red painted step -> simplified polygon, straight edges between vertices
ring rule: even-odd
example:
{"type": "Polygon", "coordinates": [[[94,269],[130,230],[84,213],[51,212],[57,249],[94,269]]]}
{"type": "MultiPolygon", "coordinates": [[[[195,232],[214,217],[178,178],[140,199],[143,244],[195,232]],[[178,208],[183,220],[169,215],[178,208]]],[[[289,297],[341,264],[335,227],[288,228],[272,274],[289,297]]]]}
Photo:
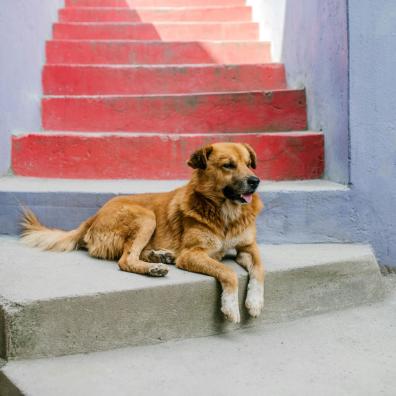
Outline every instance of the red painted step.
{"type": "Polygon", "coordinates": [[[245,142],[251,144],[258,154],[257,175],[264,179],[275,180],[310,179],[322,177],[323,169],[323,135],[319,133],[307,132],[289,133],[263,134],[258,133],[229,135],[225,134],[204,135],[200,134],[182,135],[150,134],[103,134],[97,135],[64,133],[64,134],[39,133],[13,137],[12,153],[14,174],[24,176],[74,178],[117,179],[123,178],[138,179],[184,179],[190,176],[191,170],[185,163],[191,153],[199,147],[210,142],[223,141],[245,142]]]}
{"type": "Polygon", "coordinates": [[[252,64],[270,62],[270,43],[249,41],[227,42],[172,42],[150,41],[96,41],[54,40],[46,43],[47,64],[169,64],[252,64]]]}
{"type": "Polygon", "coordinates": [[[59,10],[59,21],[62,22],[161,22],[179,21],[220,22],[230,22],[235,21],[244,22],[250,22],[252,14],[251,7],[243,6],[219,7],[173,8],[140,8],[136,9],[120,8],[66,8],[59,10]]]}
{"type": "Polygon", "coordinates": [[[197,6],[216,6],[239,5],[244,5],[246,0],[66,0],[64,4],[68,7],[124,7],[128,8],[141,7],[162,7],[197,6]]]}
{"type": "Polygon", "coordinates": [[[112,95],[116,94],[122,95],[162,94],[212,92],[237,91],[282,89],[286,88],[284,64],[262,64],[260,65],[191,65],[169,66],[101,66],[45,65],[43,73],[43,89],[45,95],[112,95]]]}
{"type": "Polygon", "coordinates": [[[158,23],[154,24],[150,23],[58,23],[53,25],[53,39],[59,39],[114,40],[158,40],[165,41],[218,40],[258,40],[259,36],[258,24],[249,22],[237,23],[158,23]]]}
{"type": "Polygon", "coordinates": [[[125,131],[138,132],[201,133],[221,131],[226,132],[273,131],[302,130],[306,128],[306,107],[304,90],[279,90],[281,91],[214,93],[156,96],[152,95],[140,96],[91,96],[47,97],[42,100],[42,119],[44,129],[60,131],[64,130],[90,132],[125,131]]]}

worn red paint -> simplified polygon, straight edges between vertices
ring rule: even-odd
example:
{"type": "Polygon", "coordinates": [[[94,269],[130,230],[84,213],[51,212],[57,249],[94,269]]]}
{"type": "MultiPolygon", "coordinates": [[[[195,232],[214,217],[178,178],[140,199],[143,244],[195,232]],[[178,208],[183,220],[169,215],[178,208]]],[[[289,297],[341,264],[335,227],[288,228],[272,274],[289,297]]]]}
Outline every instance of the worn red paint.
{"type": "Polygon", "coordinates": [[[270,43],[249,41],[235,42],[172,42],[150,41],[107,41],[103,40],[91,41],[65,40],[48,41],[46,46],[47,64],[54,64],[252,64],[270,62],[270,43]]]}
{"type": "Polygon", "coordinates": [[[161,7],[194,6],[214,6],[237,5],[244,5],[245,0],[66,0],[64,4],[68,7],[126,7],[126,8],[143,6],[144,7],[161,7]]]}
{"type": "Polygon", "coordinates": [[[282,131],[295,130],[302,130],[306,128],[306,115],[305,92],[301,90],[283,90],[279,91],[222,93],[210,94],[194,94],[155,96],[110,96],[88,97],[47,97],[42,100],[42,118],[44,128],[48,130],[65,131],[111,131],[195,133],[218,132],[282,131]]]}
{"type": "Polygon", "coordinates": [[[56,39],[78,39],[99,40],[103,39],[110,40],[153,40],[170,41],[175,40],[180,41],[203,40],[258,40],[259,36],[258,25],[252,22],[234,23],[176,23],[130,23],[126,24],[114,23],[58,23],[53,25],[53,37],[56,39]]]}
{"type": "Polygon", "coordinates": [[[245,142],[251,144],[258,154],[257,174],[263,179],[274,180],[310,179],[321,177],[323,170],[323,133],[296,133],[212,135],[150,135],[144,134],[126,135],[104,134],[100,136],[94,135],[64,134],[36,134],[13,137],[13,167],[15,174],[23,176],[73,178],[117,179],[121,178],[144,179],[181,179],[190,177],[190,170],[185,163],[189,156],[196,148],[204,144],[219,141],[245,142]]]}
{"type": "Polygon", "coordinates": [[[43,90],[46,95],[42,102],[42,124],[47,133],[27,134],[13,137],[12,162],[15,174],[25,176],[71,178],[107,178],[175,179],[188,178],[191,170],[184,164],[191,152],[204,144],[217,141],[245,142],[251,144],[258,154],[258,175],[264,179],[277,180],[308,179],[322,177],[324,165],[323,133],[287,132],[304,130],[307,126],[304,90],[286,90],[284,65],[267,64],[271,60],[269,43],[258,42],[258,28],[251,20],[251,8],[246,6],[244,0],[66,0],[66,8],[59,11],[60,23],[54,25],[54,39],[46,44],[47,63],[43,73],[43,90]]]}
{"type": "Polygon", "coordinates": [[[154,22],[167,21],[208,22],[213,21],[217,22],[226,21],[237,21],[239,22],[251,20],[251,8],[246,6],[232,6],[220,7],[181,8],[161,8],[157,9],[143,8],[139,9],[119,8],[64,8],[59,11],[59,21],[64,22],[154,22]]]}
{"type": "Polygon", "coordinates": [[[222,65],[138,66],[109,66],[45,65],[43,73],[43,90],[46,95],[101,95],[154,94],[187,93],[237,91],[282,89],[286,88],[284,64],[263,64],[261,65],[222,65]]]}

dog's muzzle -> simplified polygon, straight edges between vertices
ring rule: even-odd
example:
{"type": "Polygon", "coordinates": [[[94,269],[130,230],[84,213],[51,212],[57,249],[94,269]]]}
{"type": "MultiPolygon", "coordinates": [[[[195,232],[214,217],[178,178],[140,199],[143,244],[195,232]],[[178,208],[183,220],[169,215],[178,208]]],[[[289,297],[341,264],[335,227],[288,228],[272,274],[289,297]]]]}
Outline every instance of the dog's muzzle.
{"type": "Polygon", "coordinates": [[[253,194],[256,190],[260,182],[259,178],[255,176],[249,176],[248,178],[241,180],[236,183],[232,185],[226,186],[223,190],[224,195],[226,198],[242,204],[247,204],[251,202],[253,197],[253,194]]]}

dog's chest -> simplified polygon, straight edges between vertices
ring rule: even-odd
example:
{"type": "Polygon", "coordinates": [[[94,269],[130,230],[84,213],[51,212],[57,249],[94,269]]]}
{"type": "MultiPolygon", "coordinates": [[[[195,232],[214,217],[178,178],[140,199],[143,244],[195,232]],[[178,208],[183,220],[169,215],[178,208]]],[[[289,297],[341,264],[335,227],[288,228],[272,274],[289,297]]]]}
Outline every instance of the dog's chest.
{"type": "Polygon", "coordinates": [[[254,238],[254,233],[252,229],[249,228],[236,235],[227,235],[223,238],[216,238],[213,254],[213,256],[223,256],[230,250],[234,249],[238,246],[244,245],[248,245],[252,243],[254,238]]]}

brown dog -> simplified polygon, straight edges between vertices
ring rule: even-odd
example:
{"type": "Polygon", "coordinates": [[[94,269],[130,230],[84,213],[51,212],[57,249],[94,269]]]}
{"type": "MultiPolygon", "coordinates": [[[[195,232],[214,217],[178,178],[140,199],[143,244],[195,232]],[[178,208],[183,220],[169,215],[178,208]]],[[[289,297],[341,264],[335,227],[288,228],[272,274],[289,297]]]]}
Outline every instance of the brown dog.
{"type": "Polygon", "coordinates": [[[154,276],[165,276],[169,270],[166,264],[176,263],[177,268],[213,276],[220,282],[223,290],[221,310],[230,321],[239,323],[240,317],[238,303],[238,281],[236,273],[220,261],[228,250],[234,248],[237,252],[236,261],[248,271],[250,277],[247,296],[245,304],[251,316],[257,317],[263,308],[264,298],[264,271],[256,241],[256,217],[263,206],[256,190],[259,180],[252,171],[256,166],[256,155],[248,144],[218,143],[208,145],[193,153],[187,164],[195,170],[188,185],[167,193],[149,194],[116,197],[107,202],[95,215],[84,222],[76,229],[69,232],[45,228],[31,212],[25,212],[22,239],[27,245],[55,251],[69,251],[79,248],[86,248],[91,256],[106,259],[117,259],[121,270],[154,276]]]}

